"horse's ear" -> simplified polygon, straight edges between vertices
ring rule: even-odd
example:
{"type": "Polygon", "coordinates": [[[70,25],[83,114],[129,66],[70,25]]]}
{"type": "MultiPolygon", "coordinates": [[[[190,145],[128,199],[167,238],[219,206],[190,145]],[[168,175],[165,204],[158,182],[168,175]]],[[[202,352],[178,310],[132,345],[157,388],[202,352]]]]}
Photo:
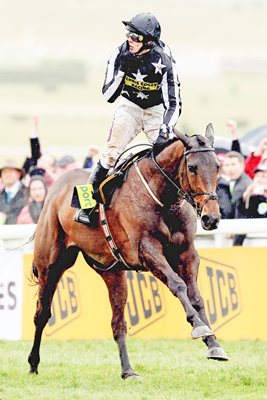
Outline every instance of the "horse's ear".
{"type": "Polygon", "coordinates": [[[205,136],[209,141],[211,146],[215,145],[214,144],[214,131],[213,127],[211,123],[209,123],[206,128],[205,136]]]}
{"type": "Polygon", "coordinates": [[[179,132],[175,127],[173,131],[175,136],[180,140],[181,140],[185,147],[188,147],[189,141],[189,137],[184,135],[184,134],[180,132],[179,132]]]}

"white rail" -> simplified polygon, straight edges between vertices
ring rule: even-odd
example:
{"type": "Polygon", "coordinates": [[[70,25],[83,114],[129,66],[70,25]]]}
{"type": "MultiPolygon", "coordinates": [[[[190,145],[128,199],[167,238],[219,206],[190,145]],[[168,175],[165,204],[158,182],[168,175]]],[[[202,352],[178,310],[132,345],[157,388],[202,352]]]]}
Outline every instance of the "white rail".
{"type": "MultiPolygon", "coordinates": [[[[236,219],[234,220],[221,220],[218,229],[211,231],[205,231],[201,226],[200,221],[198,221],[197,234],[196,243],[197,247],[223,247],[232,245],[232,240],[228,235],[243,234],[247,234],[246,245],[261,246],[267,246],[267,219],[236,219]]],[[[0,225],[0,248],[3,248],[11,250],[18,246],[22,246],[23,251],[33,247],[33,242],[31,242],[25,246],[23,245],[30,240],[35,231],[36,225],[0,225]]]]}

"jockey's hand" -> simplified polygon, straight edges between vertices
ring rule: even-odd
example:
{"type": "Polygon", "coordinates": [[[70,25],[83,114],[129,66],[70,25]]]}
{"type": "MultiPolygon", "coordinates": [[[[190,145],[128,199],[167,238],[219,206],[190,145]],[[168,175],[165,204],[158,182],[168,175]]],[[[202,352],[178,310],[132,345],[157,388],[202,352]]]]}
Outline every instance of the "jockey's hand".
{"type": "Polygon", "coordinates": [[[156,145],[162,145],[166,143],[169,137],[169,134],[166,132],[164,132],[160,131],[158,136],[155,142],[156,145]]]}
{"type": "Polygon", "coordinates": [[[164,146],[167,142],[169,138],[169,130],[166,126],[162,126],[160,129],[159,134],[153,146],[156,151],[158,150],[160,151],[164,146]]]}

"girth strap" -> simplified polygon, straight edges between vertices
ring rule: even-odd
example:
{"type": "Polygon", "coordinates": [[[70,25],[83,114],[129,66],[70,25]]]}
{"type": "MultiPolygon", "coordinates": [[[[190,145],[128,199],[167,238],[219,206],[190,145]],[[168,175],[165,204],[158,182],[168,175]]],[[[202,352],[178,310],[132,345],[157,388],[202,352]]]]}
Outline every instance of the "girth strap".
{"type": "Polygon", "coordinates": [[[99,203],[99,217],[101,224],[102,229],[104,234],[107,241],[107,243],[111,253],[117,261],[122,262],[129,270],[130,268],[125,261],[122,256],[112,236],[108,223],[106,216],[105,209],[103,204],[99,203]]]}

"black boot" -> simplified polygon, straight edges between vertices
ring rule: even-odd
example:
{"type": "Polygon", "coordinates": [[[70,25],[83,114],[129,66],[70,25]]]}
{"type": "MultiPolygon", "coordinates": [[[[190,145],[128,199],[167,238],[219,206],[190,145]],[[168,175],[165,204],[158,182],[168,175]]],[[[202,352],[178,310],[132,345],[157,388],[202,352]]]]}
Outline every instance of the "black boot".
{"type": "MultiPolygon", "coordinates": [[[[99,160],[96,166],[90,175],[88,182],[92,184],[93,188],[93,197],[97,202],[101,202],[101,198],[99,190],[99,186],[103,181],[106,177],[109,170],[109,169],[104,168],[101,164],[99,160]]],[[[86,224],[90,226],[94,226],[98,223],[97,222],[96,218],[94,218],[95,214],[94,211],[95,207],[87,209],[78,209],[74,217],[74,220],[78,222],[86,224]]]]}

